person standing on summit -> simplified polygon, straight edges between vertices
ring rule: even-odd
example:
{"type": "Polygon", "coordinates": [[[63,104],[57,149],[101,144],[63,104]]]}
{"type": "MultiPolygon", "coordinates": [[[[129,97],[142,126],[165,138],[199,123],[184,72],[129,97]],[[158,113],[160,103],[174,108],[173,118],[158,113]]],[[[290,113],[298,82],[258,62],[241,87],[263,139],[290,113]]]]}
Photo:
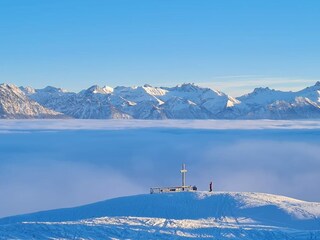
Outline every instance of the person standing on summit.
{"type": "Polygon", "coordinates": [[[212,185],[213,187],[212,180],[209,185],[209,192],[212,192],[212,185]]]}

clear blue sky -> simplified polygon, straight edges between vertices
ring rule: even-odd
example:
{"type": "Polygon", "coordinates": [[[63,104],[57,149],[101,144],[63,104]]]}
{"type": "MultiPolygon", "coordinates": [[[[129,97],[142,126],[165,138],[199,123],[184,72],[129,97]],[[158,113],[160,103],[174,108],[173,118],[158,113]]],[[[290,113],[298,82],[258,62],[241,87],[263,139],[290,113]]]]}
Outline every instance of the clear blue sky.
{"type": "Polygon", "coordinates": [[[18,85],[30,85],[38,88],[50,85],[61,87],[76,91],[94,84],[114,86],[121,85],[141,85],[145,83],[158,86],[165,85],[170,86],[186,82],[191,82],[220,89],[232,95],[238,95],[260,85],[278,88],[294,89],[310,85],[320,78],[320,1],[303,0],[242,0],[109,0],[0,0],[0,82],[6,82],[18,85]]]}

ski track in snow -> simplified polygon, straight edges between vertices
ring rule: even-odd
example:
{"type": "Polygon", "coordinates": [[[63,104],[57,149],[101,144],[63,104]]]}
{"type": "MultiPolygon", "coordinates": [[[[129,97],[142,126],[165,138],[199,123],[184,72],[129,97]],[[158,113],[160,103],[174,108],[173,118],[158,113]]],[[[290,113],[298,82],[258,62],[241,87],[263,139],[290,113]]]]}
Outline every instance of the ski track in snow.
{"type": "Polygon", "coordinates": [[[0,239],[98,239],[228,239],[264,240],[283,239],[318,239],[320,235],[320,203],[310,203],[281,196],[258,193],[235,193],[219,192],[211,193],[200,192],[196,193],[178,193],[162,194],[153,196],[147,195],[141,195],[111,200],[91,205],[81,207],[73,209],[58,210],[56,216],[62,219],[71,217],[70,213],[74,210],[74,214],[81,212],[81,208],[85,208],[84,215],[79,220],[69,221],[24,221],[28,219],[49,219],[55,215],[55,210],[33,215],[11,218],[12,223],[0,222],[0,239]],[[215,208],[219,210],[211,217],[197,218],[196,214],[186,219],[134,216],[111,216],[82,219],[87,214],[91,214],[93,208],[99,215],[99,209],[103,212],[108,205],[112,204],[110,214],[116,213],[118,209],[130,207],[140,215],[147,215],[151,213],[149,208],[139,208],[144,205],[154,207],[153,212],[160,215],[174,206],[168,204],[178,204],[176,213],[167,213],[172,216],[180,217],[179,213],[186,212],[189,208],[193,209],[200,208],[215,208]],[[274,214],[279,210],[275,209],[269,209],[269,205],[280,207],[285,214],[276,221],[270,221],[268,211],[274,214]],[[247,217],[246,212],[236,211],[242,207],[252,209],[251,217],[247,217]],[[304,219],[295,214],[300,211],[305,212],[304,219]],[[292,226],[291,218],[298,222],[292,226]],[[135,205],[138,200],[143,205],[135,205]],[[237,202],[235,206],[232,201],[237,202]],[[303,221],[312,221],[306,223],[303,221]]]}
{"type": "Polygon", "coordinates": [[[267,240],[276,239],[317,239],[320,235],[320,231],[304,231],[287,228],[282,228],[271,226],[262,226],[258,224],[251,223],[250,219],[237,219],[237,221],[228,218],[220,219],[178,220],[173,219],[130,217],[105,217],[103,218],[93,219],[70,222],[26,222],[13,225],[0,226],[1,239],[70,239],[167,239],[248,239],[263,239],[267,240]]]}

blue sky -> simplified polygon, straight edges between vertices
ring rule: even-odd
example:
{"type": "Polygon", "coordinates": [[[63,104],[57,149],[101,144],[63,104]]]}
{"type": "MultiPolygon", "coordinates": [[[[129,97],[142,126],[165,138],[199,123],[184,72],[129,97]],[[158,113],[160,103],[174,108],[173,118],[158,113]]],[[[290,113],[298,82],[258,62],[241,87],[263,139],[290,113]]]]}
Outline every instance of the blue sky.
{"type": "Polygon", "coordinates": [[[76,91],[94,84],[114,86],[121,85],[141,85],[147,83],[157,86],[170,86],[186,82],[190,82],[219,89],[231,95],[238,95],[251,90],[257,86],[266,86],[282,89],[294,90],[313,84],[320,79],[319,68],[320,44],[320,1],[276,0],[247,1],[229,0],[135,0],[73,0],[56,0],[52,1],[38,0],[0,0],[0,82],[13,83],[17,85],[30,85],[38,88],[50,85],[61,87],[76,91]]]}

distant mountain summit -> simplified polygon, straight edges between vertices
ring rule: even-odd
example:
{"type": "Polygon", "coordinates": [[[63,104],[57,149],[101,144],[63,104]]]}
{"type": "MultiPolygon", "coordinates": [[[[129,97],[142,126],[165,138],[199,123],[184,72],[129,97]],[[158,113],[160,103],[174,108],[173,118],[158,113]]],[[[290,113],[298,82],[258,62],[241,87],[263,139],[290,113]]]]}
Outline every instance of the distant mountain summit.
{"type": "MultiPolygon", "coordinates": [[[[10,119],[33,118],[64,118],[65,116],[61,113],[48,109],[36,102],[28,98],[24,92],[19,88],[14,85],[6,84],[0,84],[0,118],[10,119]]],[[[24,90],[30,94],[34,94],[33,89],[27,88],[24,90]]]]}
{"type": "Polygon", "coordinates": [[[318,82],[313,86],[309,87],[297,92],[288,92],[276,90],[268,88],[257,88],[251,93],[245,95],[238,98],[240,104],[234,107],[232,110],[236,118],[251,119],[297,119],[320,118],[320,82],[318,82]]]}
{"type": "Polygon", "coordinates": [[[89,119],[204,119],[314,119],[320,118],[320,81],[316,84],[296,92],[275,90],[268,88],[256,88],[252,92],[237,98],[232,97],[222,92],[208,88],[203,88],[191,83],[187,83],[171,87],[154,87],[149,85],[129,87],[119,86],[114,88],[106,86],[102,87],[95,85],[78,93],[70,92],[66,90],[49,86],[43,89],[35,89],[31,87],[20,87],[20,89],[15,86],[2,84],[0,98],[3,102],[3,109],[0,118],[33,118],[42,117],[51,118],[67,116],[72,118],[89,119]],[[29,106],[21,105],[23,101],[29,106]],[[16,97],[19,90],[20,97],[16,97]],[[27,114],[22,114],[26,110],[27,114]]]}
{"type": "Polygon", "coordinates": [[[320,203],[302,201],[282,196],[261,193],[221,192],[179,192],[173,193],[147,194],[117,198],[78,207],[46,211],[0,219],[0,239],[192,239],[246,239],[251,240],[306,239],[318,239],[320,235],[320,203]]]}

